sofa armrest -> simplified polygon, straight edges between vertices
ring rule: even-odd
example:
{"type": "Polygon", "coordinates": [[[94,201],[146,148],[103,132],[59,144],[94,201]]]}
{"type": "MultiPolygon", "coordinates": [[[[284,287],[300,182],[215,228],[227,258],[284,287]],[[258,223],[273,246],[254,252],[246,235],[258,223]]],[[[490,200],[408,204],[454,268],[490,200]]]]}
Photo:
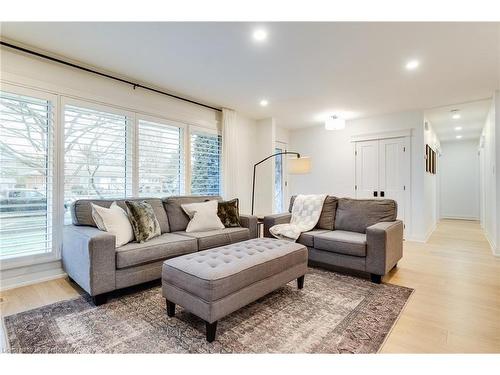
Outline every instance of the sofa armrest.
{"type": "Polygon", "coordinates": [[[115,236],[90,226],[81,226],[69,225],[64,227],[63,235],[62,256],[62,261],[65,272],[88,293],[93,296],[115,290],[115,274],[116,270],[115,249],[115,236]]]}
{"type": "Polygon", "coordinates": [[[258,236],[258,231],[257,216],[240,214],[240,222],[242,226],[243,227],[248,228],[250,232],[250,238],[257,238],[258,236]]]}
{"type": "Polygon", "coordinates": [[[366,268],[367,272],[378,275],[384,275],[393,268],[402,257],[403,249],[403,222],[399,220],[391,222],[380,222],[367,228],[366,232],[367,236],[367,245],[366,268]]]}
{"type": "Polygon", "coordinates": [[[265,216],[264,219],[264,237],[268,237],[272,238],[273,236],[270,234],[269,229],[273,226],[279,224],[285,224],[290,223],[291,217],[291,213],[286,212],[288,213],[283,213],[265,216]]]}

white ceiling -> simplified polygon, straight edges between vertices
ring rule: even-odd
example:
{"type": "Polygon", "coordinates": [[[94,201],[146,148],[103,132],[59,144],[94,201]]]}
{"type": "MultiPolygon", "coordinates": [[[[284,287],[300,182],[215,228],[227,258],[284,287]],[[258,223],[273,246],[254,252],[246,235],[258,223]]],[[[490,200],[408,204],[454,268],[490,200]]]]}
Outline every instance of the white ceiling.
{"type": "Polygon", "coordinates": [[[460,140],[473,139],[479,139],[489,110],[491,106],[491,100],[483,100],[431,109],[425,112],[426,119],[430,122],[440,141],[459,141],[455,138],[458,134],[463,136],[460,140]],[[453,119],[451,111],[456,109],[460,115],[460,119],[453,119]],[[455,130],[456,127],[461,127],[461,130],[455,130]]]}
{"type": "Polygon", "coordinates": [[[332,112],[348,113],[351,117],[361,117],[410,109],[423,109],[487,98],[499,87],[500,23],[282,23],[2,23],[2,36],[66,57],[214,105],[232,108],[256,119],[274,116],[280,126],[291,128],[318,125],[325,114],[332,112]],[[250,36],[257,25],[268,30],[268,40],[257,45],[250,36]],[[404,70],[404,64],[413,57],[422,62],[417,70],[411,72],[404,70]],[[269,106],[265,108],[258,106],[261,98],[269,99],[269,106]]]}

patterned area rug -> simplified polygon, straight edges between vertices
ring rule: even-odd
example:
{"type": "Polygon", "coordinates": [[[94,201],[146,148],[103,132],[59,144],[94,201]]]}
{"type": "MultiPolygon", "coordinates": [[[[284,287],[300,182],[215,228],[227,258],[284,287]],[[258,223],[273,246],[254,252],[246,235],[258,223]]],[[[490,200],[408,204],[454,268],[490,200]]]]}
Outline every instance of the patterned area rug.
{"type": "Polygon", "coordinates": [[[158,287],[138,291],[111,299],[107,304],[95,307],[84,297],[58,303],[6,317],[5,324],[11,352],[34,353],[377,353],[412,293],[413,289],[387,284],[374,284],[369,281],[324,270],[311,268],[306,276],[304,290],[298,290],[294,281],[219,321],[216,341],[208,344],[205,339],[205,326],[202,320],[179,307],[174,318],[167,318],[164,300],[158,287]]]}

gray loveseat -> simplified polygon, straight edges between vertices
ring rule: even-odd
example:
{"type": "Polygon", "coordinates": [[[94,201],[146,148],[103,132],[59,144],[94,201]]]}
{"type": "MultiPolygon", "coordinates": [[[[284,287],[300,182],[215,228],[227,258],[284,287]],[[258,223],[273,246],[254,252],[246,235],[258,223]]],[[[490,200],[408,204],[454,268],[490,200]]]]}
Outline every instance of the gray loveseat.
{"type": "MultiPolygon", "coordinates": [[[[309,263],[313,265],[326,266],[335,266],[369,273],[373,282],[381,283],[381,277],[393,268],[402,257],[403,243],[403,222],[397,219],[397,203],[393,200],[362,200],[346,198],[337,198],[333,196],[328,196],[325,201],[319,221],[315,228],[308,232],[302,233],[297,242],[307,246],[309,251],[309,263]]],[[[264,236],[270,237],[269,228],[277,224],[289,223],[291,219],[291,210],[295,197],[291,197],[289,212],[264,217],[264,236]]]]}
{"type": "Polygon", "coordinates": [[[161,235],[144,243],[131,242],[115,249],[115,236],[97,229],[91,214],[91,202],[108,208],[113,201],[125,209],[125,200],[76,200],[71,207],[73,225],[65,226],[63,235],[62,260],[64,269],[71,279],[81,286],[93,299],[96,305],[104,303],[108,292],[161,278],[162,265],[164,260],[181,255],[246,240],[257,237],[257,220],[255,216],[239,215],[242,227],[191,233],[185,232],[189,219],[182,209],[181,204],[200,202],[210,199],[222,200],[220,197],[208,196],[184,196],[186,197],[150,198],[135,199],[148,201],[152,206],[161,228],[161,235]]]}

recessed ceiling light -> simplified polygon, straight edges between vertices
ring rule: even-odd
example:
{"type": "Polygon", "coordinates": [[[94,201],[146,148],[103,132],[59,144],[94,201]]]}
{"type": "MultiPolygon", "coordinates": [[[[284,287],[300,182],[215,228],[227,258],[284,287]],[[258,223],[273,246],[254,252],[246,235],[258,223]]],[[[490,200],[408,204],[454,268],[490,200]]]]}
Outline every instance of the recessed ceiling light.
{"type": "Polygon", "coordinates": [[[268,106],[269,102],[267,101],[269,100],[263,99],[260,101],[260,106],[264,107],[268,106]]]}
{"type": "Polygon", "coordinates": [[[457,134],[456,139],[461,139],[462,137],[462,135],[458,135],[457,134]]]}
{"type": "Polygon", "coordinates": [[[454,128],[457,132],[458,131],[462,130],[462,127],[460,126],[458,126],[454,128]]]}
{"type": "Polygon", "coordinates": [[[267,39],[267,31],[263,29],[255,29],[253,33],[253,37],[255,41],[261,42],[267,39]]]}
{"type": "Polygon", "coordinates": [[[408,70],[414,70],[419,67],[420,63],[418,60],[411,60],[406,63],[405,68],[408,70]]]}

